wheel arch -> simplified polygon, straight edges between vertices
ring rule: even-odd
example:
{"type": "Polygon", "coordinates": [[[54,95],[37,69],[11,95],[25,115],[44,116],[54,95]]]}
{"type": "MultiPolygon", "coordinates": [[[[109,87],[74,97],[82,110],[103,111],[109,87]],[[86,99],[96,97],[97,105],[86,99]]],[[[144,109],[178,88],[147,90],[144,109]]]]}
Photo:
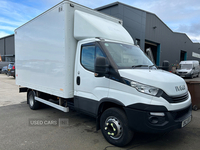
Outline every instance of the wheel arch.
{"type": "Polygon", "coordinates": [[[100,114],[107,109],[113,107],[121,107],[121,108],[125,106],[123,103],[118,100],[110,98],[105,98],[101,99],[99,103],[97,109],[98,107],[97,112],[96,114],[99,115],[100,114]]]}
{"type": "Polygon", "coordinates": [[[104,98],[100,100],[97,107],[97,113],[96,111],[97,116],[96,121],[96,130],[99,130],[100,128],[100,118],[103,112],[108,109],[114,107],[120,108],[124,111],[125,110],[121,108],[125,107],[125,105],[121,102],[118,100],[110,98],[104,98]]]}

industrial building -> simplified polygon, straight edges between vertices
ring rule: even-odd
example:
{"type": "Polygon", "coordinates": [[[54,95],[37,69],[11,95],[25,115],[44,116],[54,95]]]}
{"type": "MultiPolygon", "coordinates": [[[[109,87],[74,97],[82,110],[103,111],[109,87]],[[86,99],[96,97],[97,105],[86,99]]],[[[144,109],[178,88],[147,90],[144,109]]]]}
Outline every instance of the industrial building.
{"type": "MultiPolygon", "coordinates": [[[[146,48],[151,48],[155,62],[156,66],[161,66],[164,60],[168,60],[171,65],[178,64],[182,60],[196,60],[200,61],[200,43],[193,43],[190,39],[186,34],[182,33],[173,32],[163,21],[154,14],[122,3],[116,2],[95,9],[101,12],[120,19],[123,20],[123,25],[130,34],[136,44],[140,46],[142,50],[146,52],[146,48]]],[[[10,35],[2,38],[0,38],[0,54],[3,61],[14,61],[15,52],[14,47],[14,35],[10,35]]]]}
{"type": "Polygon", "coordinates": [[[173,32],[163,21],[154,14],[134,7],[118,2],[114,2],[116,3],[109,4],[95,9],[101,12],[115,17],[123,20],[123,25],[130,34],[135,42],[135,43],[139,45],[144,52],[147,48],[151,48],[154,58],[156,65],[160,66],[164,60],[168,60],[171,65],[176,64],[183,60],[196,60],[200,61],[200,43],[193,43],[190,39],[186,34],[182,33],[173,32]]]}
{"type": "Polygon", "coordinates": [[[14,62],[15,60],[15,55],[14,40],[14,34],[1,38],[0,39],[0,54],[2,61],[10,62],[14,62]]]}

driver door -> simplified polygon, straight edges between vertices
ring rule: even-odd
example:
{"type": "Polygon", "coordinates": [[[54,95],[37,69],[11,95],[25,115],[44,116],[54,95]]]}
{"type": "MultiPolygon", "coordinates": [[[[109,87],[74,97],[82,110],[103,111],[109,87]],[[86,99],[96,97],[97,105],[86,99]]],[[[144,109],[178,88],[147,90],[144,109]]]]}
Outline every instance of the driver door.
{"type": "Polygon", "coordinates": [[[75,79],[76,77],[75,86],[75,104],[79,109],[79,110],[90,113],[90,114],[95,115],[95,114],[97,110],[98,102],[103,98],[107,97],[108,93],[109,85],[109,79],[104,77],[95,77],[94,73],[95,63],[96,57],[101,56],[105,57],[104,53],[101,49],[95,42],[90,42],[92,43],[85,43],[80,44],[79,49],[79,53],[77,53],[76,62],[77,66],[76,64],[75,79]]]}

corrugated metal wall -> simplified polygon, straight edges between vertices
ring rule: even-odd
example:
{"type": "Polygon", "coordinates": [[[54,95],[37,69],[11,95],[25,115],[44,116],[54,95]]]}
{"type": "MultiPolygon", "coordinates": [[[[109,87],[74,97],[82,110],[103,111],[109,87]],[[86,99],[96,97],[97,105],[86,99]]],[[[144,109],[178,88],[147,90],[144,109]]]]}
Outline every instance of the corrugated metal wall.
{"type": "Polygon", "coordinates": [[[9,35],[11,36],[7,36],[0,39],[0,53],[3,61],[14,61],[15,52],[14,43],[14,35],[9,35]]]}
{"type": "Polygon", "coordinates": [[[155,14],[147,13],[146,16],[146,30],[145,39],[156,43],[160,44],[161,48],[160,57],[160,63],[164,62],[163,61],[163,60],[167,60],[172,64],[176,64],[180,62],[180,52],[182,51],[186,51],[187,53],[187,60],[200,60],[199,58],[192,57],[192,52],[200,53],[200,49],[198,52],[195,48],[195,45],[200,48],[200,44],[196,44],[191,41],[186,34],[173,32],[170,28],[163,23],[155,14]]]}
{"type": "Polygon", "coordinates": [[[15,55],[14,44],[14,36],[10,36],[10,37],[5,38],[5,45],[6,51],[5,55],[11,55],[11,56],[15,55]]]}
{"type": "Polygon", "coordinates": [[[4,39],[0,39],[0,54],[1,56],[4,55],[4,39]]]}

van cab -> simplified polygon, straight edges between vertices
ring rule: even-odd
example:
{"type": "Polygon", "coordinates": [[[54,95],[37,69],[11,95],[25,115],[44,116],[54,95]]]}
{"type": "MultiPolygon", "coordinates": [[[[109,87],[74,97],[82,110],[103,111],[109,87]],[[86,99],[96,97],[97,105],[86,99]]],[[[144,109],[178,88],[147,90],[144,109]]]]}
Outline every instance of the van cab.
{"type": "Polygon", "coordinates": [[[191,77],[189,78],[199,77],[200,70],[199,69],[199,62],[195,60],[192,60],[188,61],[182,61],[179,63],[179,67],[176,71],[176,74],[182,77],[191,77]]]}

